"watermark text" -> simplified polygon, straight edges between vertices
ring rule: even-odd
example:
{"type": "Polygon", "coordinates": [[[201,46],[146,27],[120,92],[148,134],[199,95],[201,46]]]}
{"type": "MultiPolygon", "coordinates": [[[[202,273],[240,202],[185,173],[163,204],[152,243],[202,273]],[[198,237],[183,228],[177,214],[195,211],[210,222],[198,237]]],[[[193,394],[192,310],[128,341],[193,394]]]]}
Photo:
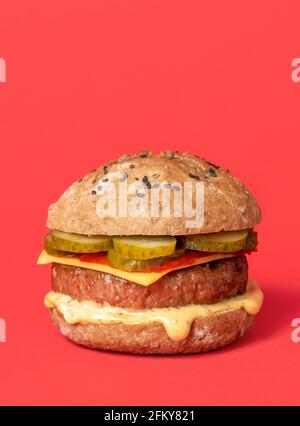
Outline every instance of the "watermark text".
{"type": "Polygon", "coordinates": [[[299,343],[300,341],[300,318],[295,318],[294,320],[293,318],[291,325],[293,328],[293,330],[291,334],[291,338],[294,343],[299,343]]]}
{"type": "Polygon", "coordinates": [[[119,182],[106,182],[93,188],[92,193],[99,196],[96,205],[96,210],[97,216],[101,218],[108,217],[114,217],[123,218],[127,217],[136,218],[140,217],[145,218],[149,217],[154,218],[184,218],[186,228],[199,228],[203,226],[204,218],[204,182],[158,182],[152,183],[145,179],[142,182],[138,181],[128,184],[126,179],[119,182]]]}
{"type": "Polygon", "coordinates": [[[291,74],[291,78],[294,83],[299,83],[300,81],[300,58],[294,58],[291,63],[291,65],[293,69],[291,74]]]}
{"type": "Polygon", "coordinates": [[[0,318],[0,343],[5,343],[6,341],[6,321],[4,319],[0,318]]]}
{"type": "Polygon", "coordinates": [[[6,61],[2,58],[0,58],[0,83],[5,83],[6,81],[6,61]]]}

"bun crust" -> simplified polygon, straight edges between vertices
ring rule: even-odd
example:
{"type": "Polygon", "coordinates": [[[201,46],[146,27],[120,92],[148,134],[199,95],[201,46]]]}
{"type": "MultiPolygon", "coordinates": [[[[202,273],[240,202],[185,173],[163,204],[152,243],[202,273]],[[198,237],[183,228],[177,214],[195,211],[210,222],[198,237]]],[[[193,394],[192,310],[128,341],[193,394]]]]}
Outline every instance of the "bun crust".
{"type": "Polygon", "coordinates": [[[64,336],[76,343],[90,348],[108,351],[124,352],[136,354],[181,354],[206,352],[220,348],[232,343],[245,334],[251,327],[255,317],[246,313],[243,309],[226,311],[212,315],[203,319],[198,319],[193,322],[189,336],[182,341],[176,342],[170,339],[165,331],[164,327],[159,323],[155,323],[147,325],[105,324],[88,324],[84,325],[78,324],[72,325],[68,324],[56,310],[52,308],[51,313],[54,322],[64,336]]]}
{"type": "MultiPolygon", "coordinates": [[[[52,204],[49,209],[47,227],[71,233],[94,235],[183,235],[247,229],[254,227],[261,219],[261,211],[253,195],[240,181],[225,170],[189,153],[180,154],[176,152],[165,151],[157,155],[148,152],[130,156],[124,156],[115,161],[108,163],[71,185],[56,203],[52,204]],[[193,186],[193,200],[195,200],[195,183],[204,181],[204,225],[194,228],[188,227],[186,222],[192,218],[183,216],[179,217],[161,217],[162,206],[160,201],[159,208],[159,217],[125,217],[99,217],[96,212],[96,205],[103,195],[106,186],[112,183],[117,184],[126,181],[129,185],[133,183],[145,193],[152,184],[178,183],[191,182],[193,186]]],[[[118,186],[116,184],[117,206],[119,202],[118,186]]],[[[148,206],[150,211],[151,201],[149,196],[148,206]]],[[[133,197],[139,196],[134,192],[133,197]]]]}

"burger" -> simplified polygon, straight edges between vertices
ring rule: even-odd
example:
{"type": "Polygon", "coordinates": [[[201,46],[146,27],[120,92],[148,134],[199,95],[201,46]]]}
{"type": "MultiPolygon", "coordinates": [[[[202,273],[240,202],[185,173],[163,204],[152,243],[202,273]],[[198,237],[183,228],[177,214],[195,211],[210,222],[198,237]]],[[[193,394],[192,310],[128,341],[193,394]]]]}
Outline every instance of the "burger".
{"type": "Polygon", "coordinates": [[[49,209],[47,225],[51,232],[46,235],[44,249],[37,260],[39,264],[52,264],[51,275],[52,288],[45,298],[45,305],[49,310],[55,324],[64,336],[80,345],[101,350],[143,354],[156,354],[199,353],[217,349],[234,342],[250,330],[263,302],[263,295],[257,282],[248,279],[247,255],[257,250],[257,234],[253,229],[261,221],[261,211],[253,195],[240,181],[223,168],[190,153],[164,151],[159,154],[144,152],[134,155],[125,155],[94,170],[71,185],[49,209]]]}

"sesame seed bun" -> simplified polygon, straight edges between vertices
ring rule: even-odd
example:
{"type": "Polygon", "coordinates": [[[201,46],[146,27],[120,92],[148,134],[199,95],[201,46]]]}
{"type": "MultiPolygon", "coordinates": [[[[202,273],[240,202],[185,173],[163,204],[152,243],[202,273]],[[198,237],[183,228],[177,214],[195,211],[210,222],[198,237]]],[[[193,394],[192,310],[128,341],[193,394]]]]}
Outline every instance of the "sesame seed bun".
{"type": "Polygon", "coordinates": [[[244,309],[235,309],[214,314],[204,318],[196,319],[193,323],[189,335],[184,339],[180,341],[174,341],[169,338],[163,326],[159,323],[134,325],[130,325],[118,323],[104,324],[68,324],[55,308],[51,310],[52,319],[62,334],[74,342],[81,345],[95,349],[111,351],[124,352],[136,354],[182,354],[206,352],[220,348],[232,343],[241,337],[251,328],[255,316],[247,314],[244,309]]]}
{"type": "MultiPolygon", "coordinates": [[[[49,209],[47,225],[49,228],[73,233],[92,235],[183,235],[247,229],[255,226],[261,219],[260,209],[255,199],[249,190],[226,170],[198,157],[188,153],[180,154],[176,152],[165,151],[157,155],[147,152],[129,156],[122,156],[117,160],[106,164],[95,170],[70,186],[56,203],[52,204],[49,209]],[[195,183],[204,182],[204,223],[196,227],[190,228],[187,223],[191,218],[186,216],[176,217],[172,214],[168,217],[161,217],[162,206],[159,202],[159,217],[129,217],[120,217],[117,210],[116,217],[98,217],[96,207],[97,203],[101,198],[106,185],[126,181],[129,185],[135,182],[137,186],[135,197],[144,197],[147,190],[158,184],[162,186],[171,184],[171,192],[177,190],[175,182],[182,185],[187,181],[193,184],[193,199],[195,199],[195,183]]],[[[151,197],[147,197],[149,209],[151,208],[151,197]]],[[[117,206],[120,199],[120,195],[117,189],[117,206]]]]}

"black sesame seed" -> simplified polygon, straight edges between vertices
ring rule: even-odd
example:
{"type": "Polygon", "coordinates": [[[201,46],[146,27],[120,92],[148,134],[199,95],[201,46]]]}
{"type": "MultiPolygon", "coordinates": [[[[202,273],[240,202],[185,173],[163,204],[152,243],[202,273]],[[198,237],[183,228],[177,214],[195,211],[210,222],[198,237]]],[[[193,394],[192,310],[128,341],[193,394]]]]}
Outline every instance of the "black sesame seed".
{"type": "Polygon", "coordinates": [[[152,186],[152,188],[156,189],[160,187],[160,184],[158,183],[154,183],[152,186]]]}
{"type": "Polygon", "coordinates": [[[108,173],[108,167],[107,166],[103,166],[103,173],[106,174],[108,173]]]}
{"type": "Polygon", "coordinates": [[[128,176],[128,175],[129,174],[125,173],[120,177],[119,181],[120,179],[120,182],[122,182],[126,180],[128,176]]]}
{"type": "Polygon", "coordinates": [[[221,168],[220,167],[220,166],[215,165],[215,164],[210,162],[206,160],[206,163],[211,166],[217,169],[221,168]]]}
{"type": "Polygon", "coordinates": [[[133,169],[135,167],[134,164],[130,164],[129,167],[131,169],[133,169]]]}
{"type": "Polygon", "coordinates": [[[92,190],[91,193],[92,194],[94,195],[98,193],[97,192],[96,190],[92,190]]]}
{"type": "Polygon", "coordinates": [[[149,181],[147,176],[144,176],[142,180],[143,182],[143,183],[147,189],[151,189],[151,183],[149,181]]]}
{"type": "Polygon", "coordinates": [[[217,175],[216,171],[212,168],[209,169],[209,173],[212,177],[216,177],[217,175]]]}
{"type": "Polygon", "coordinates": [[[108,182],[110,180],[107,178],[102,179],[103,182],[108,182]]]}
{"type": "Polygon", "coordinates": [[[156,173],[151,176],[155,179],[156,179],[160,177],[161,176],[157,173],[156,173]]]}
{"type": "Polygon", "coordinates": [[[145,197],[145,193],[143,193],[137,192],[137,197],[141,198],[145,197]]]}
{"type": "Polygon", "coordinates": [[[197,175],[195,175],[189,172],[188,175],[189,177],[197,180],[200,180],[200,177],[197,175]]]}
{"type": "Polygon", "coordinates": [[[135,180],[138,181],[140,179],[137,177],[135,177],[135,180]]]}
{"type": "Polygon", "coordinates": [[[139,155],[139,157],[144,158],[148,156],[149,154],[149,152],[147,151],[143,151],[145,152],[141,152],[139,155]]]}

